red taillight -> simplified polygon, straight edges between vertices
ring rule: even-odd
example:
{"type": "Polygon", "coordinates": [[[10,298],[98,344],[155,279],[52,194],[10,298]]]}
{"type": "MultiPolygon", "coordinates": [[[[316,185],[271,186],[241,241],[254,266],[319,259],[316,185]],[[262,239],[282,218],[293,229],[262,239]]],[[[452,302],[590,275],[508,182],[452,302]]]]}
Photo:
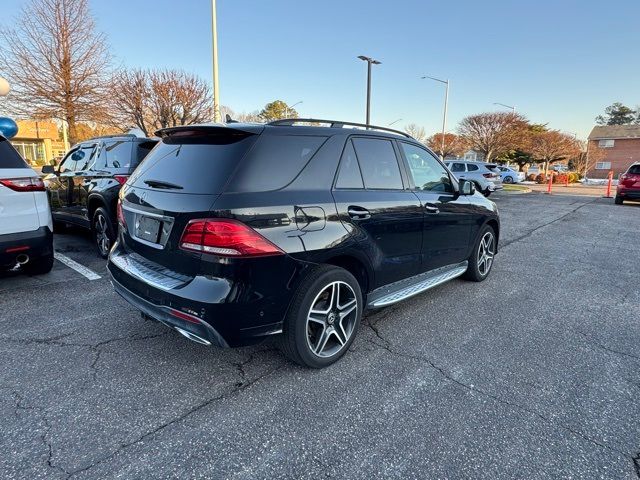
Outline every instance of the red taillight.
{"type": "Polygon", "coordinates": [[[0,184],[1,184],[15,191],[31,192],[38,191],[45,191],[45,186],[43,180],[39,178],[35,177],[27,177],[23,178],[0,179],[0,184]]]}
{"type": "Polygon", "coordinates": [[[189,322],[193,323],[200,324],[201,322],[199,318],[193,315],[188,314],[179,310],[177,310],[173,308],[169,308],[170,313],[176,317],[186,321],[189,322]]]}
{"type": "Polygon", "coordinates": [[[278,255],[284,252],[263,237],[256,231],[240,222],[234,220],[218,219],[197,219],[189,222],[184,231],[180,243],[180,248],[187,250],[226,256],[255,256],[278,255]]]}
{"type": "Polygon", "coordinates": [[[129,177],[129,175],[114,175],[115,180],[121,185],[124,185],[129,177]]]}
{"type": "Polygon", "coordinates": [[[7,253],[12,253],[29,250],[31,248],[28,246],[19,246],[15,247],[8,248],[4,251],[7,253]]]}
{"type": "Polygon", "coordinates": [[[485,173],[481,175],[486,178],[490,178],[494,177],[494,174],[490,173],[485,173]]]}
{"type": "Polygon", "coordinates": [[[118,223],[124,227],[126,227],[126,221],[123,210],[122,205],[120,200],[118,200],[117,207],[117,217],[118,223]]]}

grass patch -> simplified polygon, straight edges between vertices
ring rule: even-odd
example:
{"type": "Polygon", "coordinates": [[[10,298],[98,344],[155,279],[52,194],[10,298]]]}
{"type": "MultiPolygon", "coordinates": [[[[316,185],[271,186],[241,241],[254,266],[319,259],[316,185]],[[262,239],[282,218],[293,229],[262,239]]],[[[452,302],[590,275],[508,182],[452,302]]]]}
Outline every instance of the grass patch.
{"type": "Polygon", "coordinates": [[[503,184],[503,190],[506,191],[513,191],[526,192],[530,190],[531,189],[527,186],[520,185],[514,184],[503,184]]]}

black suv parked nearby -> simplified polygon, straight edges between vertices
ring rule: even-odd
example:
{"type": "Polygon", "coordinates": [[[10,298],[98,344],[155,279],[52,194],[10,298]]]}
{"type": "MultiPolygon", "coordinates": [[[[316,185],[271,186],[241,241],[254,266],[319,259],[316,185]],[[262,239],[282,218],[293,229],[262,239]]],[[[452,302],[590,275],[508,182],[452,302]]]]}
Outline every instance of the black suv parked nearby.
{"type": "Polygon", "coordinates": [[[363,125],[324,120],[300,119],[276,121],[265,125],[235,123],[171,128],[158,131],[161,141],[122,188],[118,207],[119,237],[107,264],[115,290],[144,314],[171,327],[193,341],[226,347],[250,344],[272,335],[281,335],[284,354],[300,364],[316,368],[330,365],[343,355],[353,341],[364,309],[387,306],[461,275],[478,282],[487,278],[498,245],[499,221],[495,204],[476,192],[471,182],[457,181],[431,150],[403,133],[377,127],[367,129],[343,128],[363,125]],[[302,125],[311,122],[327,126],[302,125]]]}
{"type": "Polygon", "coordinates": [[[53,220],[59,224],[74,224],[91,230],[99,254],[105,259],[117,235],[116,208],[119,190],[140,162],[156,144],[157,140],[138,137],[132,134],[93,138],[75,145],[62,160],[58,167],[46,166],[42,169],[43,174],[48,174],[44,179],[49,195],[52,211],[53,220]]]}

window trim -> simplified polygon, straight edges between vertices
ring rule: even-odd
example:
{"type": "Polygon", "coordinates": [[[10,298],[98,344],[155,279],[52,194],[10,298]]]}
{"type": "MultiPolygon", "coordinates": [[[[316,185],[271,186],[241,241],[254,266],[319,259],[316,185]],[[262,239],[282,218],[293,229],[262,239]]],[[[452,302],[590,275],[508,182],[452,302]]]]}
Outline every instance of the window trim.
{"type": "Polygon", "coordinates": [[[422,144],[412,142],[403,140],[395,140],[402,159],[403,167],[406,171],[408,177],[408,181],[411,186],[410,190],[414,192],[432,193],[436,193],[439,195],[449,195],[454,196],[459,193],[459,185],[456,178],[442,160],[428,147],[422,144]],[[410,167],[407,159],[401,146],[398,144],[404,143],[427,151],[434,159],[437,162],[443,167],[448,176],[453,188],[453,192],[439,192],[427,190],[417,189],[414,182],[413,176],[410,172],[410,167]]]}
{"type": "Polygon", "coordinates": [[[599,139],[598,142],[598,148],[614,148],[615,146],[615,139],[599,139]]]}
{"type": "Polygon", "coordinates": [[[395,143],[395,139],[389,137],[373,135],[361,135],[355,134],[353,135],[348,135],[342,150],[332,185],[332,190],[347,191],[360,191],[391,192],[402,192],[409,189],[405,171],[404,170],[404,157],[398,157],[399,151],[398,147],[395,143]],[[340,169],[342,157],[348,141],[352,141],[354,138],[373,139],[388,141],[390,142],[393,149],[400,174],[402,184],[402,188],[367,188],[357,151],[354,144],[352,144],[362,178],[364,189],[354,189],[336,188],[337,175],[338,175],[340,169]]]}
{"type": "Polygon", "coordinates": [[[611,170],[612,166],[612,162],[610,161],[602,161],[600,162],[596,162],[594,166],[594,169],[597,170],[611,170]],[[607,166],[601,166],[603,165],[609,165],[607,166]]]}
{"type": "Polygon", "coordinates": [[[343,146],[341,152],[332,184],[332,190],[343,191],[363,191],[367,189],[365,185],[359,160],[355,151],[355,147],[351,141],[351,137],[348,137],[343,146]],[[350,143],[355,157],[363,187],[361,188],[346,188],[338,187],[337,184],[338,177],[339,177],[345,152],[350,143]]]}

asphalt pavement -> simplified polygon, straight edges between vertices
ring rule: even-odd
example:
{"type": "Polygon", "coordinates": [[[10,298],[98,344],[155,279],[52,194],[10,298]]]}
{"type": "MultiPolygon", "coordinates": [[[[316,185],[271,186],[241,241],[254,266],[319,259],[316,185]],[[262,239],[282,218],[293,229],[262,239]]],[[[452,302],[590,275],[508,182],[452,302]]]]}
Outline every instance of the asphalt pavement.
{"type": "Polygon", "coordinates": [[[480,285],[457,279],[395,306],[367,315],[350,352],[339,363],[320,371],[305,370],[286,361],[273,344],[224,351],[192,343],[155,322],[145,320],[110,289],[104,261],[96,257],[87,235],[73,229],[55,236],[56,251],[101,276],[93,281],[57,260],[51,274],[35,278],[12,272],[0,275],[0,478],[17,479],[56,478],[227,478],[231,479],[512,478],[640,478],[640,204],[614,205],[612,199],[539,194],[511,195],[495,194],[502,218],[500,249],[491,277],[480,285]]]}

